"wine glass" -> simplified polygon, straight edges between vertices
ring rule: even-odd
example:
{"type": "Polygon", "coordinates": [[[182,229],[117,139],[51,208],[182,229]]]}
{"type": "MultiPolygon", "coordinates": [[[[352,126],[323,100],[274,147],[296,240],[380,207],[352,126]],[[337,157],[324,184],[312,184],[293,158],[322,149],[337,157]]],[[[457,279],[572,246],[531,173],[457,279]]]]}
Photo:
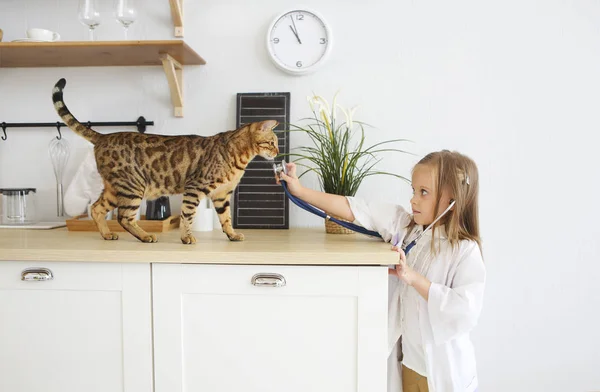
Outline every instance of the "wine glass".
{"type": "Polygon", "coordinates": [[[129,26],[135,22],[137,15],[137,11],[135,8],[134,0],[115,0],[115,13],[117,21],[123,25],[125,30],[125,40],[129,39],[128,38],[128,32],[129,26]]]}
{"type": "Polygon", "coordinates": [[[101,22],[97,4],[96,5],[96,0],[79,0],[79,8],[78,17],[81,23],[88,26],[89,30],[89,41],[95,41],[94,30],[101,22]]]}

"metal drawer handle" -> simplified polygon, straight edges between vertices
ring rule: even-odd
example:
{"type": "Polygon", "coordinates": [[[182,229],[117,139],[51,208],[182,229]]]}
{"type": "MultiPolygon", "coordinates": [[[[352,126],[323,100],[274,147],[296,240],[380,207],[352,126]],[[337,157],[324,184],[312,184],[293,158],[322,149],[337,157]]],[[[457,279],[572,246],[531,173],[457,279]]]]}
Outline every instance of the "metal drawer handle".
{"type": "Polygon", "coordinates": [[[286,285],[286,280],[282,275],[275,273],[259,273],[252,276],[251,283],[255,286],[278,287],[282,287],[286,285]]]}
{"type": "Polygon", "coordinates": [[[54,276],[51,270],[46,268],[28,268],[23,270],[21,274],[21,281],[46,281],[53,280],[54,276]]]}

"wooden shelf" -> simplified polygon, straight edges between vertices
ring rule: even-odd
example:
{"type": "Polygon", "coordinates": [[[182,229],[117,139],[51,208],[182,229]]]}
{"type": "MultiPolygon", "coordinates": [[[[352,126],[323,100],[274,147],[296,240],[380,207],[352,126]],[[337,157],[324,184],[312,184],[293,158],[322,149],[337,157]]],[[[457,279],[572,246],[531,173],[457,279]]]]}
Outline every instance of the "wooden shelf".
{"type": "Polygon", "coordinates": [[[200,65],[205,64],[205,60],[201,57],[182,40],[166,40],[164,41],[75,41],[32,43],[0,43],[0,68],[28,67],[109,66],[129,66],[162,65],[160,54],[167,54],[183,65],[200,65]]]}
{"type": "Polygon", "coordinates": [[[182,40],[168,40],[166,41],[83,41],[31,43],[0,43],[0,68],[35,67],[74,67],[97,66],[162,66],[165,72],[169,84],[175,117],[183,117],[183,90],[182,77],[184,65],[202,65],[207,62],[182,40]]]}
{"type": "Polygon", "coordinates": [[[174,27],[174,35],[177,37],[183,37],[183,0],[169,0],[170,6],[174,27]]]}

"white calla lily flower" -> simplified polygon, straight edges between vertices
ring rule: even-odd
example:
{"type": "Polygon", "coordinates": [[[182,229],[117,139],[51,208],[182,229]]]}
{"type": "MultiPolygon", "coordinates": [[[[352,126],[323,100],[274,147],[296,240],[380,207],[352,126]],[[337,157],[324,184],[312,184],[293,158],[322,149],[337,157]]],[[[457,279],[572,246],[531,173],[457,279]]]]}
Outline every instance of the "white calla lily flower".
{"type": "Polygon", "coordinates": [[[349,110],[347,117],[347,126],[348,128],[352,128],[353,124],[353,117],[354,113],[358,107],[353,107],[353,108],[349,110]]]}
{"type": "Polygon", "coordinates": [[[337,98],[339,93],[339,90],[335,93],[332,104],[332,110],[333,108],[331,115],[332,121],[334,124],[336,120],[336,116],[337,108],[340,107],[336,102],[337,102],[337,98]]]}

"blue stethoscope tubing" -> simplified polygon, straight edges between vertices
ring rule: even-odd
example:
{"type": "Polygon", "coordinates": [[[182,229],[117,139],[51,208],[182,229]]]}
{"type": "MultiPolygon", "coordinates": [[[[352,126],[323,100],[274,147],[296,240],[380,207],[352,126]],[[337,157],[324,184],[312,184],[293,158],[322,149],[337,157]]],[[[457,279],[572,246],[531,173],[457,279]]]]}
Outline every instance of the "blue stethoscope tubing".
{"type": "Polygon", "coordinates": [[[297,198],[290,193],[287,187],[285,180],[279,180],[289,200],[301,208],[316,215],[326,219],[334,222],[340,225],[356,232],[370,236],[381,238],[381,236],[378,232],[369,230],[363,227],[350,222],[341,221],[327,214],[321,210],[316,208],[310,204],[302,200],[297,198]]]}
{"type": "MultiPolygon", "coordinates": [[[[350,222],[341,221],[327,214],[323,211],[300,199],[292,195],[289,191],[285,180],[280,179],[280,182],[288,199],[301,208],[318,216],[332,221],[341,226],[362,234],[369,236],[381,238],[382,237],[378,232],[370,230],[350,222]]],[[[407,257],[410,251],[416,244],[418,240],[454,206],[455,202],[453,199],[449,206],[422,232],[405,247],[402,249],[407,257]]],[[[277,163],[273,165],[275,173],[279,178],[279,172],[282,171],[287,174],[286,162],[282,160],[280,168],[277,163]]]]}

